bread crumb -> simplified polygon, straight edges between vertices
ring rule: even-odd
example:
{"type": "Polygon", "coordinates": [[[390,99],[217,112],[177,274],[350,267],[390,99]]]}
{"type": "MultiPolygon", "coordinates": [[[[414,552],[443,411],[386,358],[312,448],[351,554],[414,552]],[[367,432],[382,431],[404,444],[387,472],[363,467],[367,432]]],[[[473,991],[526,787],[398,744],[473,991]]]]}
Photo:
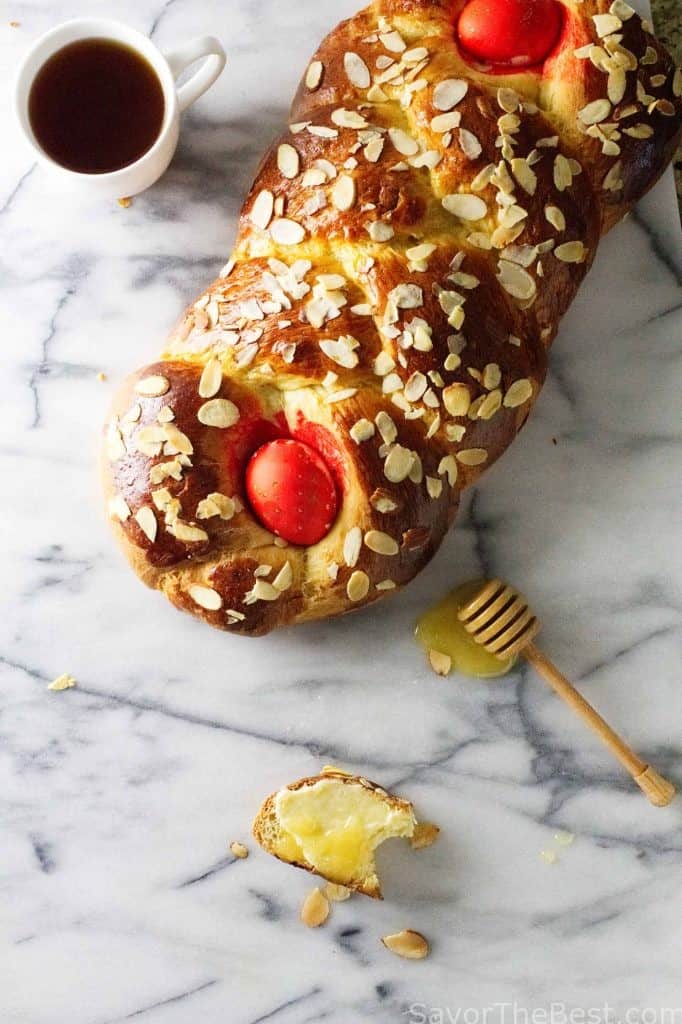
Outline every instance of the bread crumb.
{"type": "Polygon", "coordinates": [[[103,382],[107,380],[107,374],[102,371],[100,371],[97,375],[97,380],[101,382],[103,382]]]}
{"type": "Polygon", "coordinates": [[[542,860],[546,863],[551,865],[556,863],[558,859],[556,852],[553,850],[544,849],[540,851],[540,856],[542,860]]]}
{"type": "Polygon", "coordinates": [[[234,841],[230,843],[230,851],[237,859],[244,859],[248,857],[249,853],[248,849],[240,842],[234,841]]]}
{"type": "Polygon", "coordinates": [[[318,927],[326,921],[330,912],[330,905],[328,899],[320,889],[315,887],[308,895],[304,901],[301,911],[300,916],[301,921],[308,927],[318,927]]]}
{"type": "Polygon", "coordinates": [[[427,822],[418,822],[415,827],[414,832],[410,841],[412,848],[416,850],[426,848],[432,845],[437,839],[440,833],[440,829],[437,825],[427,822]]]}
{"type": "Polygon", "coordinates": [[[73,688],[77,685],[76,680],[74,677],[66,673],[59,676],[48,685],[47,689],[51,691],[61,691],[73,688]]]}
{"type": "Polygon", "coordinates": [[[118,199],[118,205],[124,208],[129,208],[132,204],[132,199],[129,197],[122,197],[118,199]]]}
{"type": "Polygon", "coordinates": [[[12,28],[19,28],[21,24],[19,21],[14,20],[9,22],[9,26],[12,28]]]}
{"type": "Polygon", "coordinates": [[[575,834],[565,831],[559,831],[554,834],[554,840],[561,846],[566,847],[572,845],[575,839],[575,834]]]}

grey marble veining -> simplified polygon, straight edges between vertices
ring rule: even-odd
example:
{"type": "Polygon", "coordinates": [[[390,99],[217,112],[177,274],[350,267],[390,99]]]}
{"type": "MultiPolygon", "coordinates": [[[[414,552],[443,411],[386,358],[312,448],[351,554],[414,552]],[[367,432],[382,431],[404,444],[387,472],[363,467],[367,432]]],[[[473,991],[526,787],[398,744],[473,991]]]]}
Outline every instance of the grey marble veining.
{"type": "Polygon", "coordinates": [[[660,769],[682,784],[681,612],[682,314],[680,236],[670,175],[607,240],[557,339],[546,389],[522,438],[465,501],[459,523],[430,567],[404,593],[363,614],[250,641],[215,633],[176,612],[138,583],[115,550],[102,512],[95,462],[103,410],[122,375],[154,355],[180,308],[215,274],[229,251],[239,205],[263,149],[282,123],[296,80],[317,41],[354,3],[191,0],[98,2],[76,8],[61,0],[12,1],[2,12],[0,59],[4,87],[30,41],[56,21],[84,11],[114,15],[150,32],[163,47],[206,30],[225,40],[230,65],[217,86],[186,116],[178,155],[165,179],[126,210],[64,193],[33,164],[14,131],[7,87],[0,92],[4,147],[0,165],[1,479],[4,550],[0,628],[0,1021],[4,1024],[258,1024],[349,1024],[433,1020],[516,1000],[520,1012],[557,1003],[599,1011],[615,1023],[631,1008],[675,1009],[681,1021],[682,802],[652,809],[576,720],[524,668],[495,684],[434,677],[410,638],[416,615],[454,582],[485,571],[507,576],[528,593],[546,621],[543,644],[597,705],[660,769]],[[358,898],[336,906],[325,928],[309,932],[297,920],[310,879],[255,851],[247,830],[263,795],[329,761],[369,774],[414,800],[421,816],[441,823],[443,839],[418,855],[398,845],[379,854],[387,899],[382,905],[358,898]],[[398,962],[379,944],[380,935],[405,927],[421,929],[434,943],[429,960],[398,962]],[[577,835],[553,866],[540,859],[559,828],[577,835]],[[78,677],[77,690],[48,694],[46,684],[64,670],[78,677]],[[235,862],[226,847],[236,837],[252,846],[250,859],[235,862]]]}

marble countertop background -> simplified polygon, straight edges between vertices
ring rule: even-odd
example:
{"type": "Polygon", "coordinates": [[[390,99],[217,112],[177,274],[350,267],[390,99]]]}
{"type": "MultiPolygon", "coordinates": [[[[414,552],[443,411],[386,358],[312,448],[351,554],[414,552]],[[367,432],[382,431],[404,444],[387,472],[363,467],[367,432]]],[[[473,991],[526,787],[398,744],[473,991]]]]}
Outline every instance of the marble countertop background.
{"type": "Polygon", "coordinates": [[[12,0],[0,29],[0,121],[6,141],[0,164],[0,420],[2,572],[0,631],[0,1019],[3,1024],[298,1024],[460,1020],[467,1024],[527,1024],[531,1009],[593,1010],[592,1023],[677,1024],[682,1020],[682,799],[665,809],[653,809],[565,708],[523,667],[501,682],[434,677],[410,638],[416,615],[462,578],[494,572],[525,590],[546,621],[542,644],[596,705],[662,771],[682,785],[682,543],[681,535],[682,248],[671,172],[633,215],[609,236],[557,339],[546,389],[522,438],[465,503],[457,526],[428,570],[408,590],[367,613],[251,641],[212,632],[144,589],[123,564],[104,520],[95,465],[100,425],[112,391],[125,373],[154,355],[179,310],[226,261],[242,197],[262,150],[281,124],[299,75],[317,41],[354,2],[247,0],[89,0],[86,12],[116,14],[168,45],[206,31],[223,38],[231,61],[219,84],[186,116],[179,153],[165,179],[127,209],[66,194],[31,162],[11,123],[8,81],[30,41],[53,24],[85,10],[64,0],[12,0]],[[266,793],[329,762],[365,773],[415,801],[419,814],[443,826],[438,844],[417,854],[399,844],[379,856],[387,899],[381,904],[357,897],[335,907],[326,927],[311,932],[297,921],[311,879],[260,853],[249,838],[250,821],[266,793]],[[433,943],[424,962],[397,961],[378,938],[405,927],[420,929],[433,943]],[[553,865],[541,859],[559,829],[576,834],[553,865]],[[45,686],[63,671],[78,678],[77,689],[53,694],[45,686]],[[236,838],[250,845],[250,858],[235,862],[227,847],[236,838]]]}

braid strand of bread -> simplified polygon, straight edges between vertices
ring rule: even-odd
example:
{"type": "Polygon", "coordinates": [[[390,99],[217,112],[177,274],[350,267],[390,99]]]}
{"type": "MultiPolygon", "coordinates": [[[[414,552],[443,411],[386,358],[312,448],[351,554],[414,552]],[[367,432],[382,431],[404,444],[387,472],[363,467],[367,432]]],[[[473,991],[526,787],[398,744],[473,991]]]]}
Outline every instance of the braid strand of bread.
{"type": "Polygon", "coordinates": [[[242,211],[234,255],[219,277],[183,315],[159,361],[134,374],[121,388],[105,431],[103,466],[110,516],[131,564],[144,582],[213,626],[251,635],[361,607],[408,583],[434,554],[456,513],[460,493],[503,453],[526,420],[544,380],[548,347],[594,256],[600,239],[655,182],[673,155],[680,131],[682,76],[644,22],[621,0],[562,0],[562,36],[545,63],[532,69],[483,67],[462,56],[454,28],[464,3],[433,0],[377,0],[327,36],[309,65],[294,101],[288,129],[266,154],[242,211]],[[284,436],[315,447],[331,468],[339,495],[339,512],[327,536],[308,548],[288,544],[261,525],[248,502],[244,485],[245,463],[262,444],[284,436]]]}

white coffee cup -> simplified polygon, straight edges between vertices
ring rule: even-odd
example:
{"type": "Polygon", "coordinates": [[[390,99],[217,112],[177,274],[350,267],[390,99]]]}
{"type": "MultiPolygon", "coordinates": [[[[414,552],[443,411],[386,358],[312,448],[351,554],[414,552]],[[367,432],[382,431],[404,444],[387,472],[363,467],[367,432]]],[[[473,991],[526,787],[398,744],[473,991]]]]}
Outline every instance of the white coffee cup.
{"type": "Polygon", "coordinates": [[[148,37],[126,25],[110,19],[82,18],[63,23],[42,36],[31,49],[20,67],[15,88],[15,108],[22,131],[41,164],[68,183],[92,195],[111,198],[129,197],[145,190],[160,178],[167,168],[175,152],[179,137],[180,114],[200,97],[216,80],[225,66],[226,57],[221,43],[212,36],[200,37],[164,55],[148,37]],[[127,45],[147,60],[157,74],[164,95],[164,116],[159,136],[150,148],[135,162],[115,171],[103,173],[82,173],[65,168],[56,162],[42,149],[33,132],[29,116],[29,97],[33,81],[43,65],[55,52],[76,41],[91,38],[102,38],[127,45]],[[201,58],[207,58],[194,74],[178,88],[176,81],[185,69],[201,58]]]}

